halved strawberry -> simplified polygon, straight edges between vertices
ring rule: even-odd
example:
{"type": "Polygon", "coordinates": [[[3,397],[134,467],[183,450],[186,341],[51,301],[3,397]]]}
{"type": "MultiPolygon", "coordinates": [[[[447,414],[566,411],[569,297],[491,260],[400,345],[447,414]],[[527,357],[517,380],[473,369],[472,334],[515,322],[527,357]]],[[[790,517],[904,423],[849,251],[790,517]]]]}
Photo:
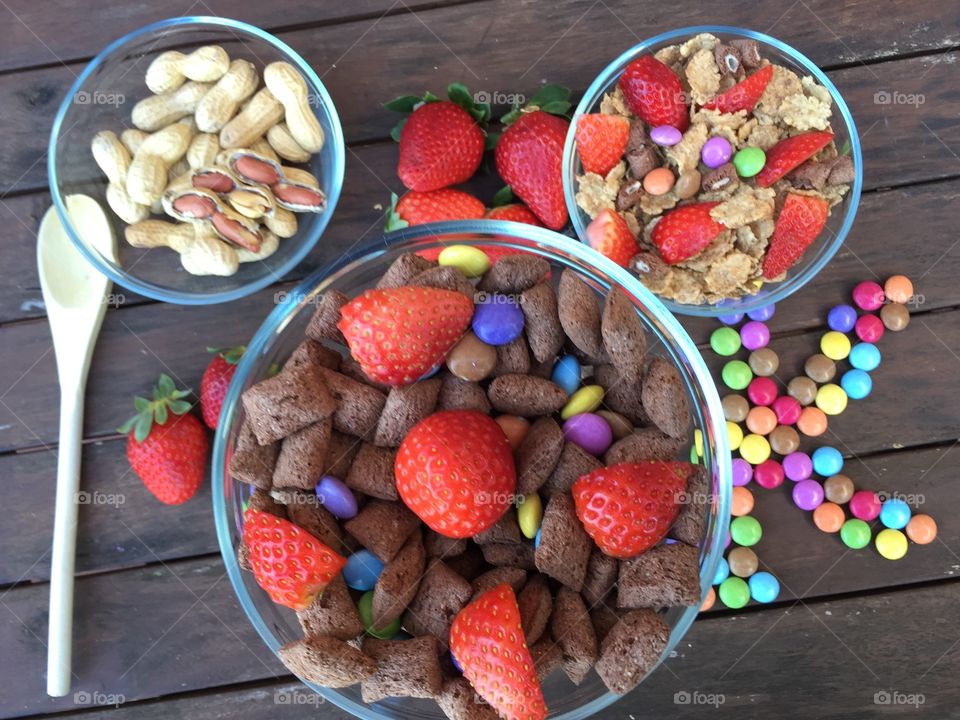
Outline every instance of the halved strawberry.
{"type": "Polygon", "coordinates": [[[452,624],[450,634],[450,649],[474,690],[506,720],[541,720],[546,717],[547,711],[541,687],[530,652],[526,644],[516,595],[509,584],[503,583],[482,594],[458,613],[452,624]]]}
{"type": "Polygon", "coordinates": [[[250,565],[258,585],[265,590],[274,602],[296,610],[303,610],[310,606],[314,599],[335,577],[346,563],[346,559],[306,531],[289,521],[269,513],[248,508],[244,514],[243,543],[249,551],[250,565]]]}
{"type": "Polygon", "coordinates": [[[596,470],[581,477],[573,483],[572,492],[577,514],[586,531],[603,552],[613,557],[628,558],[643,552],[664,538],[677,517],[693,466],[688,463],[659,461],[643,461],[635,463],[620,463],[596,470]]]}
{"type": "Polygon", "coordinates": [[[397,490],[404,503],[426,524],[437,533],[452,538],[470,537],[492,526],[509,510],[516,486],[516,471],[509,441],[500,426],[487,415],[474,410],[449,410],[434,413],[413,427],[406,435],[396,455],[394,469],[397,490]]]}
{"type": "Polygon", "coordinates": [[[387,217],[387,230],[439,221],[477,219],[483,217],[485,210],[484,204],[477,198],[465,192],[449,188],[443,188],[427,192],[409,191],[397,202],[394,196],[391,208],[387,217]]]}
{"type": "Polygon", "coordinates": [[[758,187],[768,187],[792,170],[810,158],[829,143],[833,138],[833,134],[826,131],[810,131],[781,140],[766,152],[766,161],[764,167],[755,177],[758,187]]]}
{"type": "Polygon", "coordinates": [[[619,265],[625,267],[631,258],[638,253],[640,249],[637,242],[625,221],[616,211],[607,208],[600,211],[586,228],[587,241],[590,247],[619,265]]]}
{"type": "Polygon", "coordinates": [[[391,386],[405,385],[414,382],[438,365],[462,336],[473,315],[474,304],[461,292],[435,288],[410,286],[396,288],[368,290],[342,307],[338,327],[344,335],[351,353],[368,377],[391,386]]]}
{"type": "Polygon", "coordinates": [[[575,140],[578,154],[584,170],[604,176],[620,162],[627,145],[630,129],[629,119],[621,116],[598,113],[580,115],[576,120],[575,140]]]}
{"type": "Polygon", "coordinates": [[[722,113],[733,113],[741,110],[752,111],[761,97],[773,74],[773,65],[766,65],[735,85],[703,105],[706,109],[717,110],[722,113]]]}
{"type": "Polygon", "coordinates": [[[682,132],[686,130],[689,124],[688,110],[682,86],[679,79],[672,69],[651,55],[644,55],[631,62],[623,72],[618,84],[630,109],[643,120],[652,126],[667,125],[673,126],[682,132]]]}
{"type": "Polygon", "coordinates": [[[663,260],[669,264],[676,264],[696,255],[702,251],[725,229],[723,225],[712,218],[709,211],[719,202],[707,202],[681,206],[664,214],[654,228],[651,237],[653,243],[658,249],[663,260]]]}
{"type": "Polygon", "coordinates": [[[775,225],[763,263],[763,276],[767,279],[773,279],[791,267],[816,238],[825,226],[829,211],[829,204],[824,198],[788,193],[775,225]]]}
{"type": "Polygon", "coordinates": [[[518,222],[543,227],[543,225],[530,209],[521,203],[513,203],[496,207],[489,210],[486,215],[487,219],[518,222]]]}

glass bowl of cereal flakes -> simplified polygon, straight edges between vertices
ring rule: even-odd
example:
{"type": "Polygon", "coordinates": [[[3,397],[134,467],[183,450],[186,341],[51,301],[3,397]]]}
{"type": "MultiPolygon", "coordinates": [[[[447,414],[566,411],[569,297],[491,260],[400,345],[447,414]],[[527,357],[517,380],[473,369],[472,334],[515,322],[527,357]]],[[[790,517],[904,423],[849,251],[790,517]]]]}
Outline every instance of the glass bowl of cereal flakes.
{"type": "Polygon", "coordinates": [[[640,43],[611,62],[590,85],[578,107],[564,149],[564,192],[577,237],[635,274],[674,313],[704,316],[744,313],[784,299],[811,280],[837,252],[854,222],[862,187],[861,144],[849,108],[830,79],[807,57],[779,40],[751,30],[720,25],[676,29],[640,43]]]}

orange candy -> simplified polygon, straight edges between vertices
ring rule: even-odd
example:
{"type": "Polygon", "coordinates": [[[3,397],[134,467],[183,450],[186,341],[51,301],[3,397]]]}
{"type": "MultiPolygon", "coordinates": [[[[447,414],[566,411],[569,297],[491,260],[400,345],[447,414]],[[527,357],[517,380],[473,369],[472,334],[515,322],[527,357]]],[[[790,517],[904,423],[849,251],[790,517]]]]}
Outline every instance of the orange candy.
{"type": "Polygon", "coordinates": [[[760,435],[768,435],[777,426],[778,422],[776,414],[771,408],[764,406],[758,406],[751,409],[748,414],[746,420],[746,425],[751,432],[760,435]]]}
{"type": "Polygon", "coordinates": [[[817,528],[826,533],[835,533],[839,531],[846,520],[844,510],[837,504],[830,502],[824,502],[815,509],[813,513],[813,520],[817,528]]]}
{"type": "Polygon", "coordinates": [[[713,587],[710,587],[703,603],[700,608],[700,612],[708,610],[715,604],[716,599],[716,595],[715,591],[713,587]]]}
{"type": "Polygon", "coordinates": [[[643,177],[643,187],[645,191],[651,195],[657,196],[665,194],[670,191],[674,184],[674,174],[667,168],[661,167],[650,171],[643,177]]]}
{"type": "Polygon", "coordinates": [[[914,290],[912,282],[906,276],[900,275],[894,275],[887,279],[884,285],[884,292],[886,296],[891,302],[900,303],[907,303],[914,294],[914,290]]]}
{"type": "Polygon", "coordinates": [[[906,534],[909,539],[915,543],[920,544],[928,544],[936,538],[937,532],[937,525],[934,519],[928,515],[924,514],[918,514],[912,516],[905,529],[906,534]]]}
{"type": "Polygon", "coordinates": [[[828,422],[825,414],[819,408],[812,406],[808,406],[803,409],[799,418],[796,424],[801,433],[810,437],[815,437],[821,435],[826,431],[828,422]]]}
{"type": "Polygon", "coordinates": [[[511,415],[501,415],[495,418],[495,422],[499,425],[507,437],[512,449],[516,450],[525,438],[530,428],[530,423],[524,418],[511,415]]]}
{"type": "Polygon", "coordinates": [[[732,491],[731,514],[734,516],[741,516],[748,515],[752,510],[754,506],[754,498],[751,492],[746,487],[740,486],[735,486],[732,491]]]}

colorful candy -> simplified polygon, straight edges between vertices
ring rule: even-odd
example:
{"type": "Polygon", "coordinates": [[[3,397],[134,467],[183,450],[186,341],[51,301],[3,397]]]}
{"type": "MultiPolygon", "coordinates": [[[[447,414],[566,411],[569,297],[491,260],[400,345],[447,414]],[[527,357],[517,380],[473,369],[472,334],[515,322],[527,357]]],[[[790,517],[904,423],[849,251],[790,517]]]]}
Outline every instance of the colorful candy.
{"type": "Polygon", "coordinates": [[[802,411],[796,425],[800,432],[809,437],[816,437],[821,435],[826,431],[828,424],[826,414],[820,409],[816,407],[805,407],[802,411]]]}
{"type": "Polygon", "coordinates": [[[748,317],[752,320],[763,322],[769,321],[774,316],[776,308],[775,309],[775,304],[772,303],[750,311],[747,313],[748,317]]]}
{"type": "Polygon", "coordinates": [[[801,481],[811,477],[813,469],[812,461],[809,455],[803,452],[793,452],[783,458],[782,463],[786,477],[795,482],[801,481]]]}
{"type": "Polygon", "coordinates": [[[769,407],[763,406],[756,406],[751,409],[747,415],[746,424],[751,433],[765,436],[772,432],[777,425],[777,421],[776,414],[769,407]]]}
{"type": "Polygon", "coordinates": [[[788,394],[799,402],[801,406],[807,406],[813,403],[815,399],[817,391],[817,386],[815,382],[808,377],[798,376],[788,382],[787,390],[788,394]]]}
{"type": "Polygon", "coordinates": [[[742,321],[744,317],[744,313],[731,313],[727,314],[718,316],[718,320],[722,323],[730,326],[735,325],[742,321]]]}
{"type": "Polygon", "coordinates": [[[857,312],[855,308],[846,304],[842,304],[832,307],[828,313],[827,322],[831,330],[843,333],[847,333],[853,330],[857,319],[857,312]]]}
{"type": "Polygon", "coordinates": [[[748,485],[753,476],[753,466],[748,462],[741,458],[734,458],[732,461],[732,483],[735,487],[748,485]]]}
{"type": "Polygon", "coordinates": [[[751,433],[743,438],[739,449],[740,457],[755,466],[758,465],[768,459],[771,451],[769,443],[766,438],[761,435],[751,433]]]}
{"type": "Polygon", "coordinates": [[[443,249],[439,254],[437,260],[438,264],[442,266],[450,266],[458,268],[467,278],[480,277],[490,269],[490,259],[482,250],[474,246],[462,245],[451,245],[443,249]]]}
{"type": "Polygon", "coordinates": [[[853,368],[862,370],[868,372],[875,370],[879,365],[881,360],[881,354],[878,348],[874,344],[861,342],[852,347],[848,360],[853,368]]]}
{"type": "Polygon", "coordinates": [[[750,401],[759,406],[771,406],[778,396],[778,389],[776,383],[768,377],[759,377],[753,379],[749,384],[747,390],[747,395],[750,401]]]}
{"type": "Polygon", "coordinates": [[[598,409],[603,400],[604,394],[604,390],[602,386],[598,385],[589,385],[581,388],[571,395],[567,403],[561,408],[560,415],[562,419],[566,420],[575,415],[586,413],[591,413],[598,409]]]}
{"type": "Polygon", "coordinates": [[[756,483],[766,489],[772,489],[781,485],[784,481],[785,475],[781,464],[777,460],[769,459],[753,468],[753,476],[756,483]]]}
{"type": "Polygon", "coordinates": [[[703,602],[700,607],[699,611],[702,612],[706,611],[712,608],[716,601],[716,593],[712,586],[711,588],[710,586],[703,602]]]}
{"type": "Polygon", "coordinates": [[[701,156],[704,163],[707,167],[713,168],[717,168],[730,161],[733,151],[730,142],[721,136],[715,136],[708,139],[701,149],[701,156]]]}
{"type": "Polygon", "coordinates": [[[643,188],[650,196],[658,196],[666,194],[674,186],[675,178],[671,170],[665,167],[660,167],[652,170],[645,175],[642,182],[643,188]]]}
{"type": "Polygon", "coordinates": [[[875,343],[881,339],[885,330],[884,325],[880,318],[874,315],[863,315],[856,320],[855,329],[855,333],[861,341],[866,342],[875,343]]]}
{"type": "Polygon", "coordinates": [[[746,487],[736,486],[732,488],[731,515],[736,516],[742,516],[747,515],[753,510],[754,504],[754,496],[746,487]]]}
{"type": "Polygon", "coordinates": [[[739,425],[730,421],[726,421],[726,427],[731,451],[734,451],[738,449],[744,436],[743,432],[739,425]]]}
{"type": "Polygon", "coordinates": [[[766,159],[765,153],[760,147],[749,146],[741,149],[734,154],[733,159],[733,163],[739,176],[745,178],[754,177],[764,167],[766,159]]]}
{"type": "Polygon", "coordinates": [[[885,281],[883,289],[886,298],[893,303],[906,303],[913,297],[914,289],[912,282],[906,276],[900,275],[893,275],[885,281]]]}
{"type": "Polygon", "coordinates": [[[498,346],[508,344],[517,338],[522,332],[524,328],[524,315],[515,299],[503,295],[493,294],[476,304],[471,324],[472,329],[478,338],[489,345],[498,346]]]}
{"type": "Polygon", "coordinates": [[[905,528],[908,524],[911,517],[911,510],[908,504],[902,500],[897,498],[890,498],[883,502],[880,510],[879,517],[882,524],[887,528],[899,530],[905,528]]]}
{"type": "Polygon", "coordinates": [[[383,562],[369,550],[361,549],[349,557],[342,570],[342,575],[348,587],[355,590],[364,591],[372,590],[384,568],[383,562]]]}
{"type": "Polygon", "coordinates": [[[906,554],[908,547],[907,537],[900,530],[887,528],[879,532],[875,539],[875,545],[880,555],[889,560],[897,560],[901,558],[906,554]]]}
{"type": "Polygon", "coordinates": [[[828,477],[836,475],[841,472],[844,464],[843,456],[841,452],[832,446],[823,446],[816,449],[813,453],[811,458],[814,472],[823,477],[828,477]]]}
{"type": "Polygon", "coordinates": [[[864,548],[870,543],[871,537],[871,531],[869,525],[861,519],[852,518],[845,521],[841,527],[840,532],[841,539],[846,546],[854,550],[864,548]]]}
{"type": "Polygon", "coordinates": [[[829,502],[823,502],[814,509],[813,514],[813,521],[817,528],[826,533],[838,533],[846,520],[844,511],[837,503],[829,502]]]}
{"type": "Polygon", "coordinates": [[[825,496],[828,501],[841,505],[845,504],[850,501],[855,491],[854,485],[851,479],[845,475],[841,474],[836,474],[826,479],[824,486],[825,496]]]}
{"type": "Polygon", "coordinates": [[[748,358],[748,364],[755,376],[768,377],[775,374],[779,368],[779,357],[776,352],[768,347],[763,347],[751,352],[748,358]]]}
{"type": "Polygon", "coordinates": [[[517,516],[519,527],[525,538],[532,539],[537,536],[543,517],[543,504],[538,494],[535,492],[526,495],[518,502],[517,509],[517,516]]]}
{"type": "Polygon", "coordinates": [[[651,128],[649,135],[650,139],[657,145],[669,147],[675,145],[681,141],[682,137],[682,133],[675,127],[668,125],[661,125],[651,128]]]}
{"type": "Polygon", "coordinates": [[[937,537],[937,525],[934,519],[925,513],[912,516],[906,527],[906,533],[909,539],[915,543],[920,544],[929,544],[937,537]]]}
{"type": "Polygon", "coordinates": [[[606,420],[612,431],[615,440],[619,440],[633,433],[634,429],[632,422],[624,416],[609,410],[597,409],[596,414],[606,420]]]}
{"type": "Polygon", "coordinates": [[[841,378],[841,387],[850,399],[858,400],[866,398],[872,390],[872,379],[866,371],[855,368],[845,372],[841,378]]]}
{"type": "Polygon", "coordinates": [[[799,481],[795,484],[792,490],[792,498],[794,502],[800,509],[808,511],[814,510],[823,502],[824,496],[824,492],[822,487],[818,481],[811,479],[807,479],[799,481]]]}
{"type": "Polygon", "coordinates": [[[765,604],[772,602],[779,596],[780,589],[780,585],[775,576],[768,572],[764,571],[760,571],[750,576],[748,583],[751,596],[754,601],[765,604]]]}
{"type": "Polygon", "coordinates": [[[804,369],[806,375],[816,383],[826,383],[831,381],[836,375],[836,363],[825,355],[819,353],[810,356],[805,362],[804,369]]]}
{"type": "Polygon", "coordinates": [[[758,543],[762,536],[762,528],[759,522],[753,516],[748,515],[734,518],[730,524],[730,532],[732,540],[739,545],[745,547],[749,547],[758,543]]]}
{"type": "Polygon", "coordinates": [[[910,315],[908,310],[905,305],[897,303],[891,303],[881,307],[880,316],[881,320],[885,328],[893,332],[898,332],[904,330],[908,325],[910,321],[910,315]]]}
{"type": "Polygon", "coordinates": [[[358,510],[356,497],[343,481],[331,475],[324,475],[315,487],[315,493],[320,503],[332,514],[339,519],[349,519],[356,516],[358,510]]]}
{"type": "Polygon", "coordinates": [[[735,394],[728,394],[722,398],[722,403],[725,419],[734,422],[741,422],[745,420],[750,408],[749,403],[743,396],[735,394]]]}
{"type": "Polygon", "coordinates": [[[718,565],[711,585],[719,585],[730,576],[729,564],[725,558],[721,557],[718,563],[718,565]]]}
{"type": "Polygon", "coordinates": [[[728,607],[734,609],[740,609],[748,604],[750,597],[750,591],[747,582],[741,578],[737,577],[729,577],[720,584],[718,594],[721,602],[728,607]]]}
{"type": "Polygon", "coordinates": [[[818,389],[815,401],[817,408],[827,415],[838,415],[846,409],[848,399],[845,391],[839,386],[833,383],[827,383],[818,389]]]}
{"type": "Polygon", "coordinates": [[[877,283],[872,281],[863,281],[855,287],[852,294],[854,303],[862,310],[871,311],[876,310],[882,306],[884,301],[885,295],[883,288],[877,283]]]}
{"type": "Polygon", "coordinates": [[[372,602],[374,593],[372,591],[368,591],[361,596],[358,602],[358,612],[366,633],[374,638],[383,639],[390,639],[398,633],[401,629],[401,617],[397,618],[383,628],[379,629],[374,627],[373,622],[372,602]]]}
{"type": "Polygon", "coordinates": [[[866,490],[862,490],[854,493],[849,502],[850,510],[854,517],[861,520],[869,522],[874,520],[879,516],[881,508],[881,503],[876,493],[866,490]]]}
{"type": "Polygon", "coordinates": [[[590,412],[575,415],[566,420],[563,426],[563,433],[566,440],[573,443],[592,455],[601,456],[609,448],[613,441],[612,431],[608,423],[600,416],[590,412]]]}
{"type": "Polygon", "coordinates": [[[732,356],[741,348],[741,336],[737,331],[729,327],[721,327],[712,332],[710,338],[710,343],[711,347],[718,355],[725,356],[732,356]]]}
{"type": "Polygon", "coordinates": [[[768,328],[763,322],[752,320],[743,325],[740,330],[740,337],[743,347],[751,351],[765,347],[769,344],[770,338],[770,333],[768,328]]]}
{"type": "Polygon", "coordinates": [[[447,367],[453,375],[465,381],[474,382],[484,379],[490,375],[496,366],[498,360],[496,348],[480,339],[472,332],[467,332],[450,352],[445,361],[447,367]]]}
{"type": "Polygon", "coordinates": [[[797,451],[800,444],[800,440],[798,432],[792,427],[788,425],[778,425],[768,436],[772,451],[778,454],[785,456],[797,451]]]}
{"type": "Polygon", "coordinates": [[[551,381],[560,386],[568,396],[572,395],[579,387],[581,380],[581,365],[578,359],[573,355],[566,355],[557,360],[553,368],[551,375],[551,381]]]}
{"type": "Polygon", "coordinates": [[[752,378],[752,373],[748,365],[741,360],[731,360],[725,364],[721,372],[721,376],[725,384],[730,388],[734,390],[742,390],[747,387],[752,378]]]}
{"type": "Polygon", "coordinates": [[[796,398],[789,395],[785,395],[776,398],[771,406],[777,416],[778,422],[782,425],[793,425],[799,418],[803,408],[796,398]]]}
{"type": "Polygon", "coordinates": [[[728,559],[731,575],[741,578],[748,578],[756,572],[759,566],[759,560],[755,552],[748,547],[739,547],[731,550],[728,555],[728,559]]]}
{"type": "Polygon", "coordinates": [[[835,331],[830,331],[822,335],[820,345],[821,351],[824,355],[832,360],[836,361],[845,359],[849,354],[851,347],[851,343],[848,337],[843,333],[835,331]]]}

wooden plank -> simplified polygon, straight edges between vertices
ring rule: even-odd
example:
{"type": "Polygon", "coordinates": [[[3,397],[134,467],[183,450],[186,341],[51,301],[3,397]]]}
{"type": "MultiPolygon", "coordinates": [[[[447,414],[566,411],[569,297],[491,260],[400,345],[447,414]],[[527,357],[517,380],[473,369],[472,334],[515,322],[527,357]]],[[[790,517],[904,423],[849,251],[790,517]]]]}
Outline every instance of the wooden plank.
{"type": "MultiPolygon", "coordinates": [[[[541,82],[562,83],[580,94],[607,62],[648,34],[646,13],[639,17],[632,7],[617,6],[621,17],[632,17],[633,30],[617,21],[601,6],[592,6],[573,0],[571,7],[545,16],[517,15],[507,0],[481,6],[488,24],[484,33],[477,33],[475,5],[454,6],[416,15],[405,14],[340,26],[312,28],[283,36],[319,71],[338,109],[347,140],[353,143],[385,138],[398,118],[381,104],[402,91],[441,90],[449,81],[462,80],[475,92],[531,95],[541,82]],[[584,60],[585,48],[595,47],[598,34],[605,38],[603,53],[593,61],[584,60]],[[527,42],[528,37],[557,38],[553,45],[527,42]]],[[[864,143],[867,188],[957,175],[957,159],[948,148],[960,145],[960,128],[952,121],[960,101],[950,92],[955,52],[868,65],[858,64],[830,73],[854,111],[864,143]],[[876,93],[890,92],[890,104],[877,103],[876,93]],[[912,96],[922,96],[923,105],[913,105],[912,96]]],[[[77,65],[18,73],[0,78],[0,106],[6,108],[7,143],[0,149],[0,186],[5,192],[36,190],[46,183],[44,156],[54,113],[81,66],[77,65]]],[[[833,61],[842,42],[826,32],[818,20],[806,13],[791,30],[790,38],[822,64],[833,61]]],[[[738,6],[749,26],[763,27],[758,11],[770,25],[783,10],[773,4],[762,8],[745,1],[738,6]]],[[[102,91],[129,95],[123,109],[127,113],[138,83],[102,91]]],[[[835,3],[824,6],[819,16],[837,21],[843,9],[835,3]]],[[[87,143],[90,138],[67,135],[64,140],[87,143]]]]}
{"type": "MultiPolygon", "coordinates": [[[[954,696],[946,690],[960,669],[953,618],[957,584],[950,582],[908,590],[708,617],[696,623],[675,652],[641,687],[604,712],[604,716],[702,718],[705,706],[790,717],[862,719],[915,716],[918,709],[905,696],[913,695],[926,716],[957,719],[954,696]],[[789,673],[769,673],[776,667],[791,669],[789,673]]],[[[77,637],[75,652],[85,661],[77,663],[75,689],[106,703],[108,694],[123,695],[124,705],[97,710],[84,705],[82,714],[68,714],[63,717],[95,720],[181,716],[205,720],[257,720],[276,717],[314,718],[318,715],[337,720],[348,717],[334,707],[314,699],[305,688],[286,676],[270,683],[232,689],[223,685],[268,677],[282,668],[263,654],[260,643],[227,598],[225,581],[211,589],[211,575],[220,571],[187,563],[175,566],[196,593],[209,590],[203,601],[238,635],[236,640],[200,606],[188,612],[125,677],[118,676],[194,599],[175,581],[163,582],[142,577],[140,571],[117,574],[114,587],[93,587],[107,578],[82,580],[78,585],[83,595],[104,603],[77,637]],[[148,604],[128,595],[125,602],[92,593],[157,587],[148,604]],[[136,702],[163,694],[213,688],[218,690],[153,702],[136,702]],[[145,609],[154,613],[150,623],[137,622],[145,609]],[[177,601],[175,609],[161,604],[161,600],[177,601]]],[[[6,603],[24,620],[28,631],[7,613],[0,629],[7,646],[17,648],[19,662],[8,668],[10,694],[0,704],[2,717],[73,708],[72,697],[56,700],[45,698],[37,668],[43,665],[43,649],[31,633],[44,629],[43,613],[29,603],[33,589],[12,592],[6,603]]]]}

